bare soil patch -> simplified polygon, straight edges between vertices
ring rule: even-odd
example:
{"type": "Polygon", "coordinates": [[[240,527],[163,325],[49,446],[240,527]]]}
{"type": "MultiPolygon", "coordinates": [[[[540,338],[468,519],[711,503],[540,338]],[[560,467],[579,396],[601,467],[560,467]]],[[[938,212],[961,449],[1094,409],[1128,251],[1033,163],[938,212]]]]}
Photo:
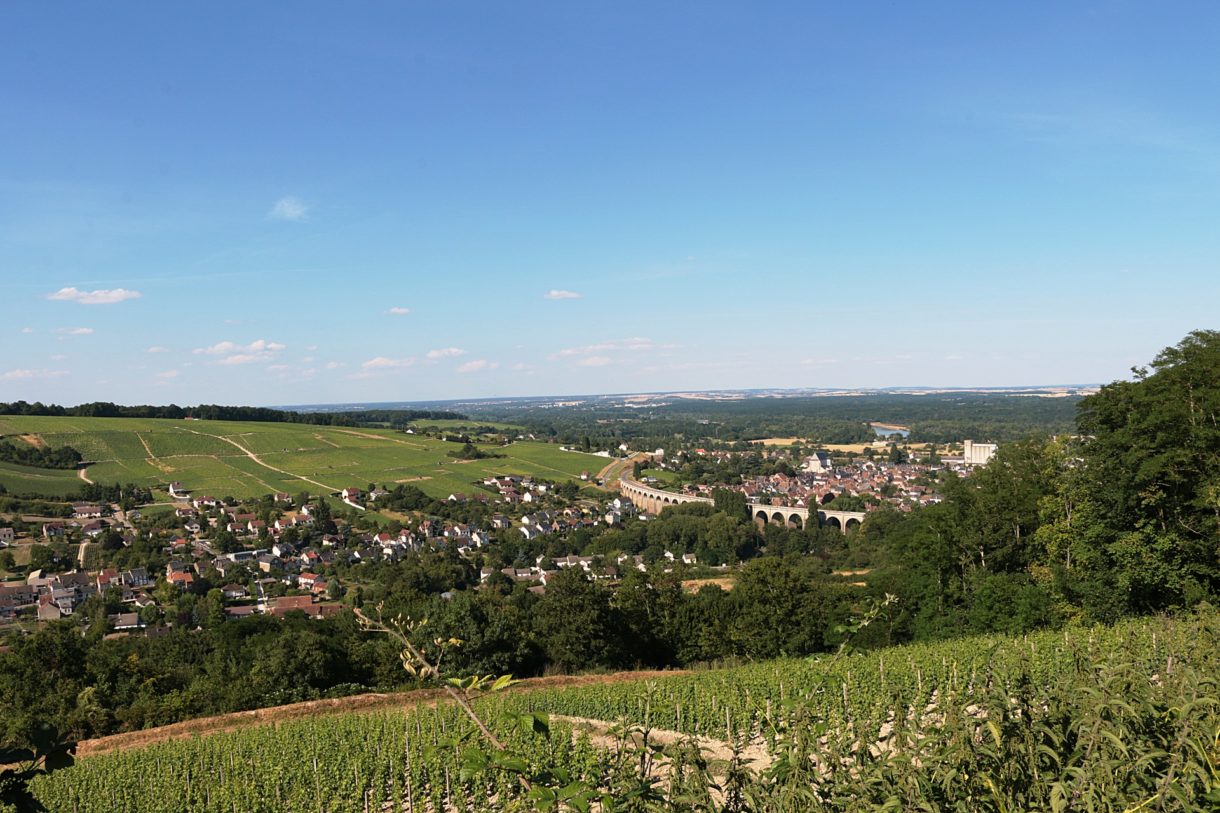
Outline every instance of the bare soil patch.
{"type": "Polygon", "coordinates": [[[21,440],[36,448],[42,449],[47,447],[45,440],[40,435],[34,434],[24,434],[18,436],[21,440]]]}
{"type": "Polygon", "coordinates": [[[683,590],[694,594],[707,585],[713,585],[723,590],[728,591],[732,590],[735,585],[735,579],[732,577],[719,577],[715,578],[697,579],[684,580],[682,583],[683,590]]]}

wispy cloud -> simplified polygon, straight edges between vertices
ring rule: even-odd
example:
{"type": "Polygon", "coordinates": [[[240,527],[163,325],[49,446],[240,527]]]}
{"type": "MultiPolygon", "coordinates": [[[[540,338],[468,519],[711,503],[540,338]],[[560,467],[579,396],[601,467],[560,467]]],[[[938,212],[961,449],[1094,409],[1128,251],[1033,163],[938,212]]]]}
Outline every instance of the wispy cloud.
{"type": "Polygon", "coordinates": [[[347,366],[342,362],[332,361],[325,364],[325,369],[330,370],[338,369],[347,366]]]}
{"type": "Polygon", "coordinates": [[[168,348],[161,346],[152,346],[146,349],[146,353],[163,353],[168,352],[168,348]]]}
{"type": "Polygon", "coordinates": [[[577,366],[588,367],[597,367],[609,365],[614,361],[608,356],[589,356],[576,362],[577,366]]]}
{"type": "Polygon", "coordinates": [[[180,371],[172,369],[158,373],[156,377],[163,379],[170,379],[178,377],[180,375],[180,371]]]}
{"type": "Polygon", "coordinates": [[[457,372],[461,374],[466,374],[484,371],[494,369],[499,366],[498,362],[490,362],[484,358],[467,362],[461,365],[457,368],[457,372]]]}
{"type": "Polygon", "coordinates": [[[213,356],[223,356],[212,363],[220,365],[237,365],[271,361],[277,357],[280,352],[287,348],[285,344],[260,339],[244,345],[228,341],[223,341],[208,347],[194,349],[192,353],[213,356]]]}
{"type": "Polygon", "coordinates": [[[387,313],[391,315],[407,315],[411,313],[411,309],[406,307],[400,307],[396,306],[388,309],[387,313]]]}
{"type": "Polygon", "coordinates": [[[650,339],[641,337],[634,337],[625,339],[607,341],[589,345],[562,349],[547,356],[551,360],[583,356],[604,355],[608,353],[653,351],[664,349],[671,349],[676,346],[659,344],[650,339]]]}
{"type": "Polygon", "coordinates": [[[34,333],[34,329],[29,327],[24,327],[21,329],[21,333],[26,334],[30,334],[34,333]]]}
{"type": "Polygon", "coordinates": [[[455,347],[449,347],[451,348],[434,349],[427,352],[426,357],[430,360],[435,360],[458,357],[466,354],[466,351],[455,347]]]}
{"type": "Polygon", "coordinates": [[[63,376],[68,373],[62,370],[32,369],[14,369],[0,374],[0,381],[12,381],[55,378],[63,376]]]}
{"type": "Polygon", "coordinates": [[[86,327],[80,327],[66,328],[57,328],[56,333],[66,336],[82,336],[94,333],[94,329],[86,327]]]}
{"type": "Polygon", "coordinates": [[[140,298],[142,294],[137,291],[120,288],[88,291],[80,290],[74,287],[65,287],[46,296],[48,300],[71,301],[87,305],[112,304],[132,299],[140,298]]]}
{"type": "Polygon", "coordinates": [[[269,218],[277,220],[296,222],[308,220],[309,206],[295,196],[284,196],[275,202],[268,214],[269,218]]]}
{"type": "Polygon", "coordinates": [[[557,289],[550,289],[544,296],[545,299],[552,300],[560,300],[577,299],[584,298],[582,294],[573,291],[557,289]]]}
{"type": "Polygon", "coordinates": [[[418,360],[414,357],[398,358],[380,357],[376,357],[362,363],[361,366],[364,370],[376,370],[399,369],[413,366],[418,360]]]}

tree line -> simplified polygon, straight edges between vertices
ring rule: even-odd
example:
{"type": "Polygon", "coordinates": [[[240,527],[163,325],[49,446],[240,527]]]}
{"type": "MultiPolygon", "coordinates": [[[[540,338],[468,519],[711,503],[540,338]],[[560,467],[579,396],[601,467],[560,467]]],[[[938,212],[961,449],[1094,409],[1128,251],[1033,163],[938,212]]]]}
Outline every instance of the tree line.
{"type": "Polygon", "coordinates": [[[71,407],[35,402],[16,401],[9,403],[0,403],[0,415],[146,418],[220,420],[254,422],[276,422],[334,426],[356,426],[370,424],[403,424],[416,420],[464,420],[466,416],[445,410],[377,409],[336,412],[299,412],[261,407],[202,404],[195,406],[180,406],[173,404],[161,406],[146,405],[128,406],[105,402],[90,402],[71,407]]]}

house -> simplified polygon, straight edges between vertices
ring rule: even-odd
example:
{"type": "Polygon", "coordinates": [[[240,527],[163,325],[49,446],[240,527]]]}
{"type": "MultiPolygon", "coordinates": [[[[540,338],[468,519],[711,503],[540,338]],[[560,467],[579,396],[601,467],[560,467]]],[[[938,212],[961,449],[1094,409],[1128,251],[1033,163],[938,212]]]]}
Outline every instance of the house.
{"type": "Polygon", "coordinates": [[[233,619],[248,617],[255,614],[258,608],[253,605],[240,605],[225,607],[225,612],[228,617],[233,619]]]}
{"type": "Polygon", "coordinates": [[[93,520],[82,525],[81,529],[83,533],[91,538],[95,538],[105,532],[106,526],[101,520],[93,520]]]}
{"type": "Polygon", "coordinates": [[[15,530],[10,527],[0,528],[0,546],[9,545],[15,543],[15,530]]]}
{"type": "Polygon", "coordinates": [[[175,481],[170,483],[168,487],[168,492],[171,497],[179,499],[186,499],[190,497],[190,492],[179,482],[175,481]]]}
{"type": "Polygon", "coordinates": [[[73,507],[73,517],[76,519],[93,519],[102,517],[103,510],[101,506],[92,504],[76,503],[73,507]]]}
{"type": "Polygon", "coordinates": [[[51,522],[42,524],[42,533],[45,538],[61,537],[67,535],[67,529],[65,523],[61,522],[51,522]]]}
{"type": "Polygon", "coordinates": [[[137,612],[128,612],[108,616],[108,620],[112,627],[116,631],[121,631],[136,630],[144,628],[146,626],[137,612]]]}
{"type": "Polygon", "coordinates": [[[291,496],[285,492],[280,492],[275,494],[275,501],[279,503],[285,503],[291,505],[293,501],[291,496]]]}
{"type": "Polygon", "coordinates": [[[141,567],[123,571],[119,576],[119,582],[122,586],[132,588],[146,586],[152,582],[145,568],[141,567]]]}
{"type": "Polygon", "coordinates": [[[168,577],[168,582],[184,590],[191,590],[195,581],[193,573],[183,571],[174,571],[168,577]]]}
{"type": "Polygon", "coordinates": [[[297,549],[290,543],[282,541],[278,541],[272,545],[271,550],[272,555],[279,557],[288,557],[296,555],[297,549]]]}
{"type": "Polygon", "coordinates": [[[311,572],[302,572],[298,577],[298,582],[299,586],[305,589],[309,589],[317,582],[321,580],[321,577],[311,572]]]}
{"type": "Polygon", "coordinates": [[[286,596],[272,599],[267,602],[267,613],[274,616],[281,617],[292,611],[301,611],[314,616],[312,596],[286,596]]]}
{"type": "Polygon", "coordinates": [[[491,524],[494,529],[506,529],[511,527],[511,521],[505,514],[494,514],[491,519],[491,524]]]}
{"type": "Polygon", "coordinates": [[[350,487],[342,489],[339,493],[341,501],[351,503],[360,499],[362,493],[359,488],[350,487]]]}
{"type": "Polygon", "coordinates": [[[224,599],[229,601],[240,600],[248,598],[249,594],[245,586],[234,583],[225,585],[221,588],[224,599]]]}
{"type": "Polygon", "coordinates": [[[390,492],[384,489],[376,488],[369,493],[369,497],[371,501],[375,501],[388,497],[390,492]]]}
{"type": "Polygon", "coordinates": [[[319,579],[312,584],[309,589],[312,596],[317,597],[323,596],[327,592],[329,585],[324,579],[319,579]]]}

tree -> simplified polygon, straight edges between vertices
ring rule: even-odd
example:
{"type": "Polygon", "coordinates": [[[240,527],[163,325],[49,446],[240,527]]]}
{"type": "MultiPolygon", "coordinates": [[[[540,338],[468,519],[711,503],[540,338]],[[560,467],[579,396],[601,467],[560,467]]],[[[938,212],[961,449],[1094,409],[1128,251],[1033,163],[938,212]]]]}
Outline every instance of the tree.
{"type": "Polygon", "coordinates": [[[1220,593],[1220,551],[1215,542],[1220,530],[1220,331],[1193,331],[1174,347],[1164,349],[1147,368],[1135,368],[1135,381],[1113,382],[1080,402],[1079,426],[1084,436],[1080,451],[1084,494],[1104,530],[1090,537],[1090,549],[1077,567],[1072,581],[1094,594],[1104,585],[1118,591],[1126,612],[1147,612],[1199,601],[1220,593]]]}
{"type": "Polygon", "coordinates": [[[744,493],[730,489],[713,489],[712,494],[715,510],[738,518],[746,516],[747,512],[748,502],[744,493]]]}
{"type": "Polygon", "coordinates": [[[564,569],[548,581],[546,593],[533,609],[534,634],[550,665],[566,672],[621,666],[623,661],[620,633],[622,628],[611,608],[608,591],[600,585],[593,583],[579,568],[564,569]]]}

